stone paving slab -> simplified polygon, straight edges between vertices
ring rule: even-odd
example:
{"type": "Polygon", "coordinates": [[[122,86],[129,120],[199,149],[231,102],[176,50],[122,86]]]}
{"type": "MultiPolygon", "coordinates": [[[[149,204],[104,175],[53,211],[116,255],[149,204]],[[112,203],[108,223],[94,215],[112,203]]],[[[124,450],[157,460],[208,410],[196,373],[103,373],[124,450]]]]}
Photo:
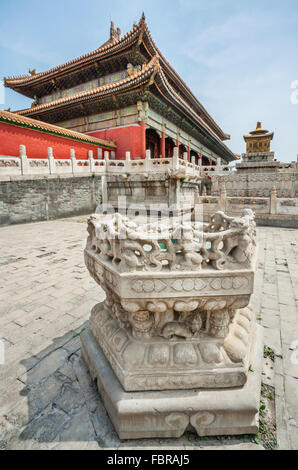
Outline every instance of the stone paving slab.
{"type": "MultiPolygon", "coordinates": [[[[259,449],[263,446],[252,443],[250,437],[214,438],[202,439],[189,432],[179,439],[143,439],[136,441],[120,441],[112,426],[94,385],[80,356],[79,334],[86,326],[91,307],[104,299],[104,293],[90,277],[84,265],[83,252],[86,236],[86,216],[66,219],[0,228],[0,333],[5,346],[5,364],[0,366],[0,448],[5,449],[136,449],[259,449]]],[[[265,372],[265,382],[275,387],[279,448],[298,449],[298,365],[293,362],[293,341],[298,340],[298,230],[280,228],[258,227],[259,258],[252,303],[260,323],[264,326],[265,344],[273,349],[276,355],[274,373],[265,372]]]]}

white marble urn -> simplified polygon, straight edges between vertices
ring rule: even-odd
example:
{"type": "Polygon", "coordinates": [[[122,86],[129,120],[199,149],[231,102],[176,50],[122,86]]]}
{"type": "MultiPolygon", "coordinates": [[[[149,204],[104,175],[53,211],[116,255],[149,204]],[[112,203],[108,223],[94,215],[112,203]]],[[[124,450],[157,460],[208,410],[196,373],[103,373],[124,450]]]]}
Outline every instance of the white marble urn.
{"type": "Polygon", "coordinates": [[[185,222],[167,224],[159,219],[154,223],[140,222],[136,219],[131,220],[118,214],[111,216],[92,215],[87,223],[89,234],[85,251],[85,263],[92,277],[106,291],[106,300],[92,308],[90,323],[90,331],[125,391],[181,390],[241,387],[247,380],[255,318],[248,306],[253,287],[256,256],[254,216],[252,210],[245,210],[241,217],[233,218],[217,211],[209,224],[185,222]]]}

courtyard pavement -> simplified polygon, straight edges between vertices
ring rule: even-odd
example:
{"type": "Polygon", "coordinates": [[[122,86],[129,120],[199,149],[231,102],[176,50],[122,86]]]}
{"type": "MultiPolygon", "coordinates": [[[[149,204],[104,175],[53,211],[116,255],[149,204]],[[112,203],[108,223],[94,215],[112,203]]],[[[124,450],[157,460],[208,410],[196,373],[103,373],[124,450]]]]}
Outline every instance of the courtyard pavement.
{"type": "MultiPolygon", "coordinates": [[[[205,449],[215,448],[232,449],[257,449],[262,447],[252,441],[251,437],[217,438],[201,439],[189,432],[179,439],[147,439],[120,442],[112,426],[93,383],[80,356],[79,334],[86,325],[91,307],[104,299],[104,292],[91,278],[84,265],[83,252],[86,236],[86,216],[68,219],[4,227],[0,228],[0,336],[4,342],[5,356],[4,364],[0,366],[0,449],[98,449],[102,448],[205,449]]],[[[264,326],[265,344],[275,351],[274,371],[264,369],[264,381],[275,388],[278,447],[284,449],[298,449],[298,359],[293,342],[298,340],[298,230],[279,228],[259,227],[258,231],[259,257],[252,304],[259,322],[264,326]]]]}

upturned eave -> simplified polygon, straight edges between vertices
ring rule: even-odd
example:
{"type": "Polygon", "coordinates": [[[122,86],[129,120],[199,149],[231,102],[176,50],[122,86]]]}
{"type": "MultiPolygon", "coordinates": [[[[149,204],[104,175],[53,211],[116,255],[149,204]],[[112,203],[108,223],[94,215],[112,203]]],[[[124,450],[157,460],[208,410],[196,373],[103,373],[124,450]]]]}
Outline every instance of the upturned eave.
{"type": "Polygon", "coordinates": [[[25,75],[17,77],[4,78],[4,85],[30,98],[34,98],[35,94],[34,89],[37,85],[48,81],[57,79],[62,76],[91,65],[95,61],[99,61],[125,50],[134,45],[140,46],[142,43],[151,58],[158,56],[161,66],[168,78],[172,80],[177,88],[181,91],[185,99],[194,107],[194,112],[200,116],[213,130],[222,141],[230,139],[230,136],[222,130],[195,96],[179,75],[165,58],[154,42],[143,14],[138,24],[134,25],[132,29],[120,39],[115,41],[109,41],[97,49],[49,70],[31,75],[25,75]]]}

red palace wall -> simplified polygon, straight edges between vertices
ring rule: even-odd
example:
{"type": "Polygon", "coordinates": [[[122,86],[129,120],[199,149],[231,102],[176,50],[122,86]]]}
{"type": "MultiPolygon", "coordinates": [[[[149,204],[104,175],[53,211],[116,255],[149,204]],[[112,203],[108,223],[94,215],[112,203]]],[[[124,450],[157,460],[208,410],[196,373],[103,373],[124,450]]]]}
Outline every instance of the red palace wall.
{"type": "Polygon", "coordinates": [[[70,148],[75,150],[76,159],[88,159],[88,150],[93,150],[93,157],[97,160],[97,150],[100,146],[73,140],[69,138],[52,135],[42,131],[37,131],[22,127],[4,123],[0,123],[0,155],[19,156],[19,145],[26,145],[26,153],[28,158],[47,158],[47,148],[52,146],[54,157],[61,159],[70,157],[70,148]]]}
{"type": "Polygon", "coordinates": [[[98,138],[106,140],[110,138],[117,146],[116,155],[116,159],[125,159],[125,153],[130,150],[131,154],[131,158],[140,158],[142,155],[142,131],[140,125],[135,125],[133,126],[129,126],[97,131],[87,134],[98,138]]]}

